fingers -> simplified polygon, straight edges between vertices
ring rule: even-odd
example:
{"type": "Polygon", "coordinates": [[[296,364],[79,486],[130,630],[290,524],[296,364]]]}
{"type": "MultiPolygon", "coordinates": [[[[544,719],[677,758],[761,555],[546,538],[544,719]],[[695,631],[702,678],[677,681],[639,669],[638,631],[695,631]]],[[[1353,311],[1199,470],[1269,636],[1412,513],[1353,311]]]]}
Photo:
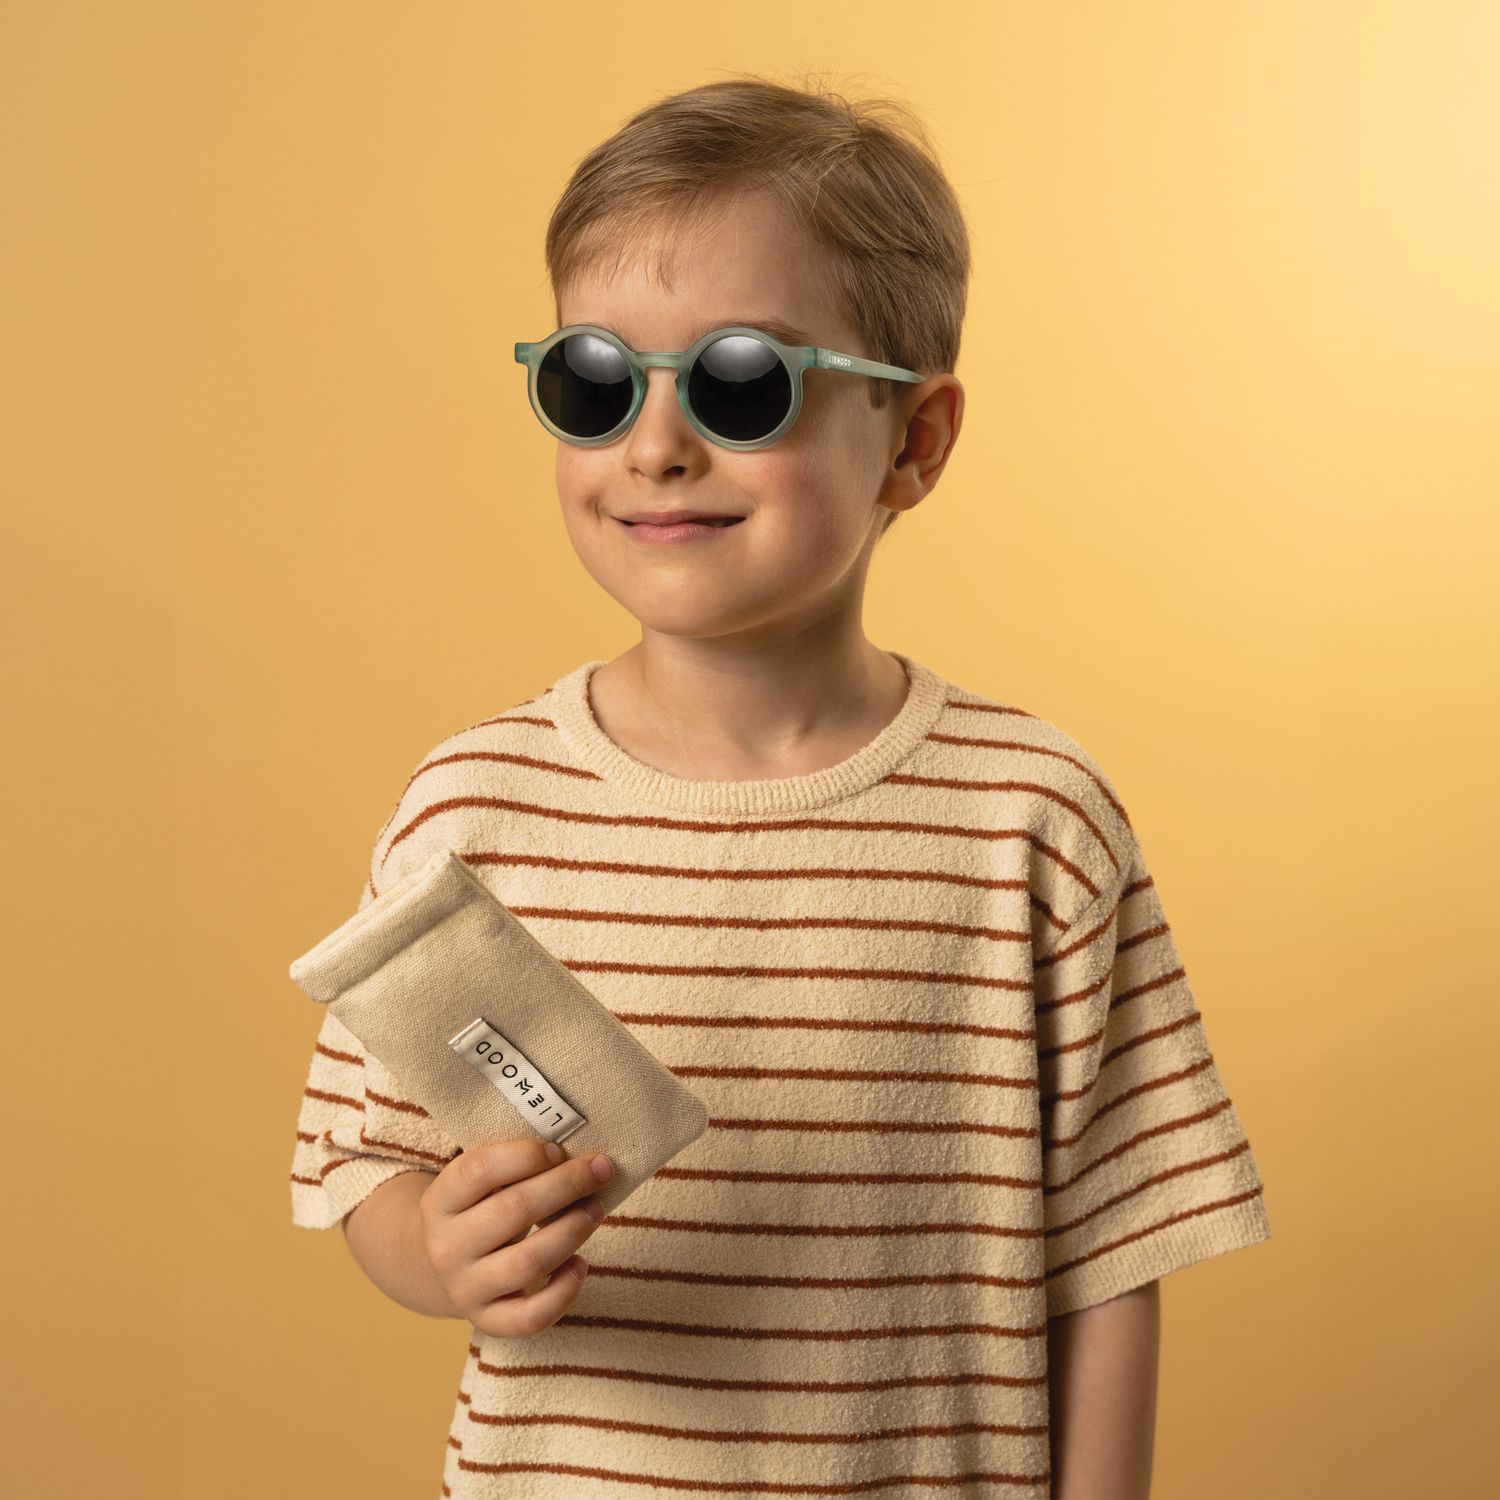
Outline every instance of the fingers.
{"type": "MultiPolygon", "coordinates": [[[[450,1201],[468,1204],[452,1214],[448,1228],[453,1241],[470,1257],[475,1259],[523,1234],[603,1186],[591,1167],[598,1153],[591,1153],[579,1159],[566,1159],[555,1167],[527,1152],[512,1150],[517,1143],[503,1142],[478,1148],[467,1172],[454,1174],[470,1180],[455,1182],[449,1195],[434,1195],[433,1212],[440,1217],[449,1212],[445,1206],[450,1201]],[[528,1175],[514,1175],[517,1165],[524,1166],[528,1175]],[[484,1159],[493,1152],[494,1164],[484,1159]]],[[[464,1158],[457,1158],[447,1170],[457,1169],[464,1158]]]]}
{"type": "Polygon", "coordinates": [[[521,1238],[498,1247],[474,1262],[463,1283],[471,1301],[496,1311],[498,1303],[531,1294],[543,1286],[593,1234],[603,1216],[603,1207],[594,1195],[561,1210],[521,1238]]]}
{"type": "MultiPolygon", "coordinates": [[[[593,1154],[580,1160],[567,1160],[558,1166],[507,1185],[450,1222],[449,1234],[462,1259],[478,1262],[492,1252],[524,1243],[535,1253],[563,1243],[551,1226],[565,1218],[573,1229],[583,1226],[585,1238],[604,1213],[595,1192],[602,1184],[592,1170],[593,1154]],[[597,1211],[598,1217],[571,1213],[583,1209],[580,1198],[597,1211]]],[[[489,1295],[511,1291],[548,1272],[581,1240],[574,1240],[531,1274],[497,1286],[489,1295]]]]}
{"type": "Polygon", "coordinates": [[[550,1326],[573,1304],[587,1272],[587,1261],[573,1253],[591,1236],[604,1214],[596,1194],[579,1201],[567,1205],[532,1229],[523,1230],[520,1238],[502,1246],[472,1263],[459,1277],[460,1300],[469,1310],[470,1322],[480,1331],[499,1337],[529,1337],[550,1326]]]}
{"type": "Polygon", "coordinates": [[[576,1296],[587,1264],[573,1252],[590,1237],[604,1213],[596,1192],[613,1172],[606,1158],[593,1153],[551,1165],[541,1140],[511,1140],[484,1144],[452,1160],[423,1197],[427,1254],[455,1302],[479,1330],[498,1336],[527,1337],[554,1323],[576,1296]],[[592,1169],[596,1160],[605,1162],[607,1174],[603,1180],[592,1169]]]}
{"type": "Polygon", "coordinates": [[[535,1174],[547,1172],[553,1164],[547,1153],[548,1142],[533,1138],[489,1142],[462,1153],[447,1164],[429,1189],[430,1210],[443,1215],[457,1215],[479,1203],[496,1191],[535,1174]]]}
{"type": "Polygon", "coordinates": [[[573,1303],[582,1287],[587,1268],[581,1257],[573,1256],[557,1268],[539,1290],[510,1293],[481,1307],[470,1320],[477,1330],[496,1337],[529,1338],[553,1325],[573,1303]]]}

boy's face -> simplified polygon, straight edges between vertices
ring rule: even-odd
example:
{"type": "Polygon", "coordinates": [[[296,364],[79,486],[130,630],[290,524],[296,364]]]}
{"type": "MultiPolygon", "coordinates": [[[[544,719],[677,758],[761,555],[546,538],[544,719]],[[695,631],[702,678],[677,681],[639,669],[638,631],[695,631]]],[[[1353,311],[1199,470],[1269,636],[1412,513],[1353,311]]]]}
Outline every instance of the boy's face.
{"type": "MultiPolygon", "coordinates": [[[[572,545],[593,578],[649,631],[676,636],[767,642],[829,624],[837,614],[857,618],[870,555],[889,511],[913,506],[937,480],[961,421],[962,388],[949,373],[908,385],[881,411],[870,407],[867,377],[820,370],[804,371],[802,408],[791,430],[768,448],[743,453],[724,449],[697,434],[678,405],[672,369],[651,366],[643,406],[627,433],[609,445],[589,449],[559,441],[555,460],[558,492],[572,545]],[[693,508],[745,519],[684,543],[652,542],[617,518],[636,512],[693,508]]],[[[732,202],[711,229],[662,249],[659,241],[607,282],[591,271],[561,291],[559,324],[590,323],[608,328],[636,350],[683,350],[714,327],[774,319],[807,335],[791,341],[873,358],[820,284],[818,250],[768,198],[746,195],[732,202]],[[662,288],[649,272],[653,253],[662,253],[662,288]]]]}

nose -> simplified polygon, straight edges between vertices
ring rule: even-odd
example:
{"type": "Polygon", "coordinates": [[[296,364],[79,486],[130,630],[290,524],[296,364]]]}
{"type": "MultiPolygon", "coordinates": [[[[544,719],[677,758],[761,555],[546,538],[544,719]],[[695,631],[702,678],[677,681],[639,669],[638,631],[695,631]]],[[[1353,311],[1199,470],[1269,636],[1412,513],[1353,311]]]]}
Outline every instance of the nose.
{"type": "Polygon", "coordinates": [[[675,385],[675,371],[665,367],[648,367],[644,373],[647,389],[640,409],[626,436],[629,460],[634,466],[650,471],[679,464],[699,446],[700,440],[681,407],[675,385]]]}

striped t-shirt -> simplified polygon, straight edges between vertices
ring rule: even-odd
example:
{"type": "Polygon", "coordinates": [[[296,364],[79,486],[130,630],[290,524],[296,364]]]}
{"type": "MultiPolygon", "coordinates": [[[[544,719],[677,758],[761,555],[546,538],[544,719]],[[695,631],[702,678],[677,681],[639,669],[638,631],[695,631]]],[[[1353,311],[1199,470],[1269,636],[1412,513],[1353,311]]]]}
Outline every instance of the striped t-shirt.
{"type": "MultiPolygon", "coordinates": [[[[637,760],[602,732],[589,707],[590,660],[535,697],[450,736],[418,764],[378,839],[361,906],[443,846],[455,849],[541,942],[707,1104],[710,1127],[606,1218],[581,1248],[590,1272],[567,1314],[528,1340],[469,1334],[441,1471],[443,1496],[623,1500],[653,1491],[690,1495],[925,1497],[958,1487],[1041,1500],[1049,1495],[1047,1321],[1271,1234],[1257,1166],[1218,1070],[1141,847],[1109,778],[1083,747],[1045,719],[958,687],[895,651],[910,680],[904,706],[880,734],[835,766],[793,777],[744,781],[686,780],[637,760]]],[[[330,1013],[322,1022],[298,1119],[291,1192],[294,1224],[328,1229],[393,1174],[441,1168],[459,1149],[330,1013]]]]}

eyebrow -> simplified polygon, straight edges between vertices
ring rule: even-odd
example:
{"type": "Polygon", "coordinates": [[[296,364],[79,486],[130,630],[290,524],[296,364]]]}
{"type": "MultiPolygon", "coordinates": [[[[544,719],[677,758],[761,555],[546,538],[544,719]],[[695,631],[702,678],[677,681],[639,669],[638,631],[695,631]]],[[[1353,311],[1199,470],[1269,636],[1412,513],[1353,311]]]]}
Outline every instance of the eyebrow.
{"type": "Polygon", "coordinates": [[[815,341],[805,332],[773,318],[735,318],[726,323],[719,323],[700,329],[694,340],[715,328],[729,326],[750,326],[771,334],[784,343],[794,346],[810,345],[815,341]]]}

